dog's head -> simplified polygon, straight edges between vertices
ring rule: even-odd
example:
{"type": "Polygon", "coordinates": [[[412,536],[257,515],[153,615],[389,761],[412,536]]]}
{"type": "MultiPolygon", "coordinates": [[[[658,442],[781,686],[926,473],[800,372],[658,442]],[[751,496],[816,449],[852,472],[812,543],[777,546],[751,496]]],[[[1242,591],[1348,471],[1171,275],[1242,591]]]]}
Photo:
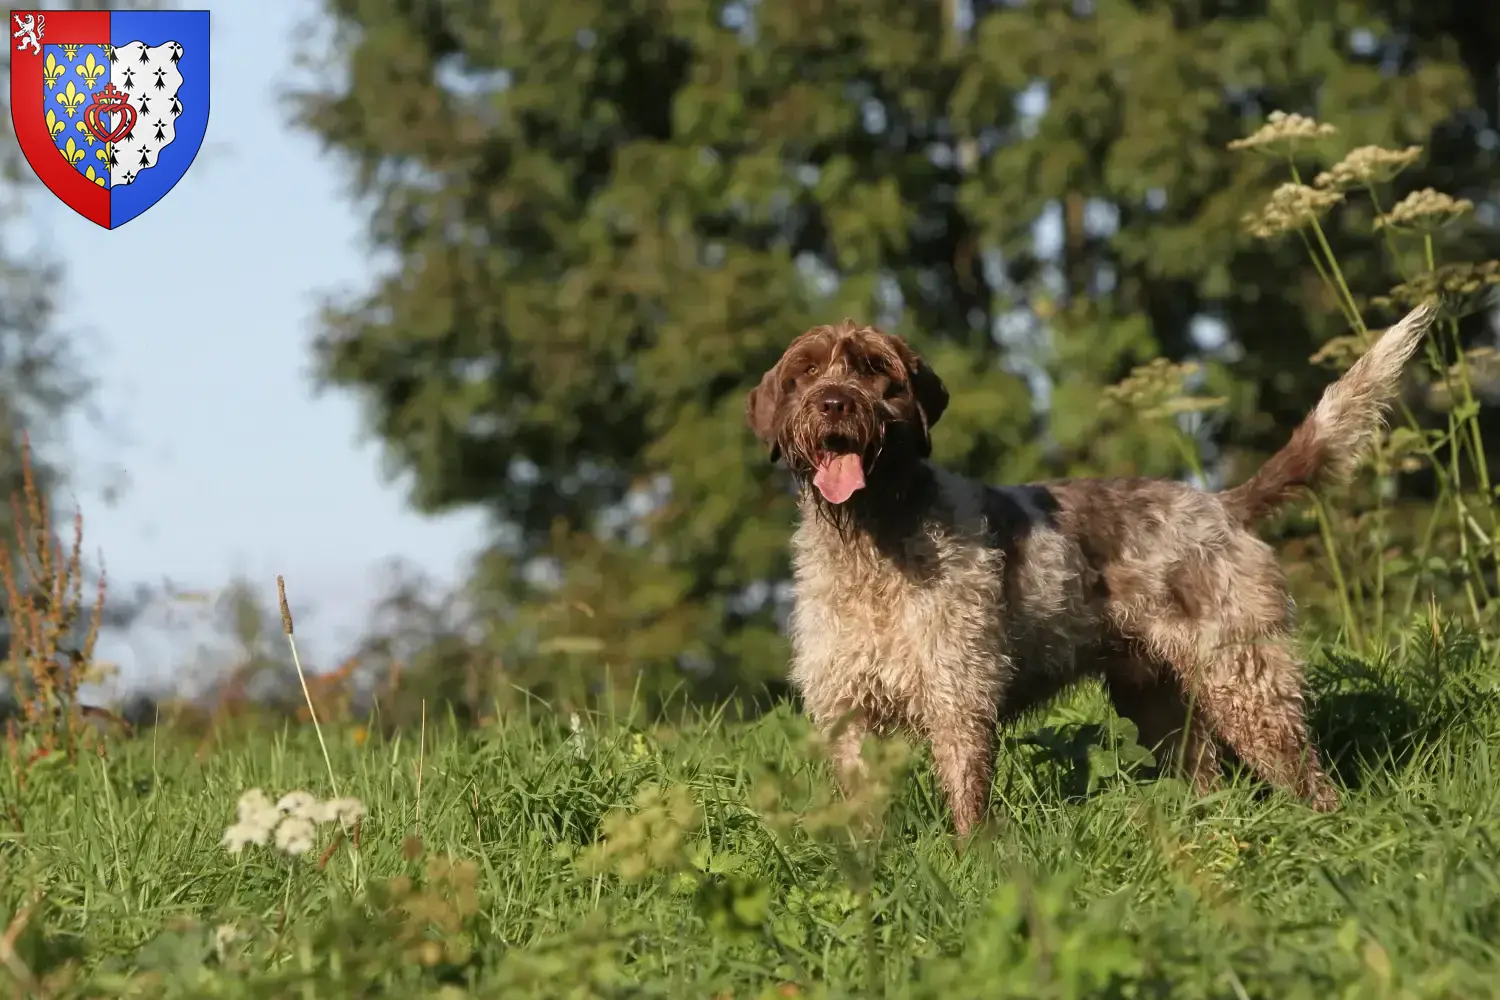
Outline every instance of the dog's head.
{"type": "Polygon", "coordinates": [[[836,506],[847,501],[876,469],[914,462],[931,454],[931,430],[948,406],[948,392],[940,379],[901,338],[847,320],[840,325],[814,327],[798,337],[752,391],[747,402],[747,420],[758,438],[769,446],[773,462],[780,456],[797,476],[810,479],[825,501],[836,506]]]}

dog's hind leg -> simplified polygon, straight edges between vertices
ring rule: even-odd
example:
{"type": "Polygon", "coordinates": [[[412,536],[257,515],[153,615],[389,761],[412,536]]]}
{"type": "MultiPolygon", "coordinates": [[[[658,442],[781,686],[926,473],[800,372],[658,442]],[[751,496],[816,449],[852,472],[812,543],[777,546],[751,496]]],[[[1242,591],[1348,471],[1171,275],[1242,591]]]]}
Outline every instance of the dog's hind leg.
{"type": "Polygon", "coordinates": [[[1305,721],[1301,664],[1290,648],[1290,638],[1279,630],[1257,636],[1233,639],[1222,636],[1193,643],[1174,644],[1182,654],[1186,645],[1196,646],[1192,660],[1174,658],[1173,666],[1182,679],[1194,709],[1237,756],[1264,779],[1300,797],[1320,812],[1337,809],[1340,797],[1322,767],[1305,721]]]}
{"type": "Polygon", "coordinates": [[[1189,703],[1180,681],[1169,668],[1143,657],[1127,657],[1107,664],[1104,671],[1106,688],[1116,712],[1136,725],[1140,744],[1155,753],[1161,774],[1177,773],[1201,794],[1211,791],[1220,778],[1218,748],[1200,706],[1189,703]]]}

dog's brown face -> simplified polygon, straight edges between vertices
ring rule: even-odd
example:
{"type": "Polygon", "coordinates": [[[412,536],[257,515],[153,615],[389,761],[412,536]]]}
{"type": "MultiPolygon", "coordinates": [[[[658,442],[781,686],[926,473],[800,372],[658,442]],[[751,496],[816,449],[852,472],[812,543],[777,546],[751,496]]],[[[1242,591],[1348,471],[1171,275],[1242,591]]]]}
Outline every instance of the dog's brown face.
{"type": "Polygon", "coordinates": [[[948,404],[948,392],[939,378],[901,338],[848,322],[839,325],[815,327],[800,335],[750,394],[746,405],[749,424],[759,439],[769,445],[773,462],[781,456],[796,475],[809,478],[827,504],[841,505],[866,484],[866,477],[878,467],[895,466],[930,455],[930,433],[948,404]]]}

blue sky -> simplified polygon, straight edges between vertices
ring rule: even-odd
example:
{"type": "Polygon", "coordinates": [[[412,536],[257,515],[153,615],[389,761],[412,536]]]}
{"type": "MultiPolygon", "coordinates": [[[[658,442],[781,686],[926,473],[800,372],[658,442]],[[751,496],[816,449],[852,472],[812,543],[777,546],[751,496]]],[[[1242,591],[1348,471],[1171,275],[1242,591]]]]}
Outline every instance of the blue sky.
{"type": "MultiPolygon", "coordinates": [[[[475,514],[428,520],[407,510],[404,486],[382,475],[380,448],[363,436],[357,399],[334,390],[314,399],[309,347],[322,294],[366,287],[371,266],[338,164],[321,156],[315,141],[288,128],[280,94],[293,69],[294,41],[316,11],[313,0],[194,3],[212,10],[212,109],[205,146],[187,175],[159,204],[118,230],[106,233],[38,190],[29,221],[41,245],[59,257],[86,243],[91,259],[172,256],[174,299],[150,322],[112,320],[112,292],[77,266],[68,271],[59,323],[76,334],[97,383],[96,419],[74,421],[64,457],[75,471],[73,487],[86,518],[86,548],[102,551],[111,579],[124,583],[169,581],[185,591],[214,592],[239,573],[262,585],[273,602],[275,574],[286,575],[304,658],[333,657],[355,636],[383,583],[378,569],[389,557],[402,557],[441,578],[454,579],[485,535],[475,514]],[[106,498],[123,473],[123,493],[111,506],[106,498]]],[[[201,630],[167,623],[159,608],[150,626],[106,641],[99,652],[131,679],[170,681],[202,638],[201,630]]]]}

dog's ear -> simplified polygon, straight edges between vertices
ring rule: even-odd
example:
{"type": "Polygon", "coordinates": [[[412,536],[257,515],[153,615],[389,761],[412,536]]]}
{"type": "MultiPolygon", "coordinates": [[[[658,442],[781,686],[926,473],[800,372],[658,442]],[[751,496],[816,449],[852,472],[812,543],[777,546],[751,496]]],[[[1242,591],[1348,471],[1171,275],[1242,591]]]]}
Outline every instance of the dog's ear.
{"type": "Polygon", "coordinates": [[[773,367],[764,374],[758,386],[751,390],[746,401],[747,422],[757,438],[770,447],[770,461],[775,462],[780,458],[780,448],[776,438],[776,414],[781,402],[781,392],[778,365],[773,367]]]}
{"type": "Polygon", "coordinates": [[[948,390],[936,373],[924,360],[903,341],[898,341],[901,360],[906,370],[909,387],[917,408],[922,428],[923,447],[924,453],[930,453],[931,443],[931,430],[942,416],[949,402],[948,390]]]}

